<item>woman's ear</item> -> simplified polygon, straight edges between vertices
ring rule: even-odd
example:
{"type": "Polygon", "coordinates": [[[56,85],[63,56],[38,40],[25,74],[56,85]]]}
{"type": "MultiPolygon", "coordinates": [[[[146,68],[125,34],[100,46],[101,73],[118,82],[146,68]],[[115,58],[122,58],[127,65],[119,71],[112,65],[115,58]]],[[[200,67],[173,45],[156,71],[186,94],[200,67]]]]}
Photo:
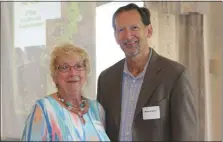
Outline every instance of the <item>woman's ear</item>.
{"type": "Polygon", "coordinates": [[[51,76],[54,83],[57,84],[56,76],[56,72],[55,71],[53,75],[51,75],[51,76]]]}
{"type": "Polygon", "coordinates": [[[55,73],[52,75],[51,76],[56,88],[58,88],[58,83],[56,77],[56,73],[55,73]]]}

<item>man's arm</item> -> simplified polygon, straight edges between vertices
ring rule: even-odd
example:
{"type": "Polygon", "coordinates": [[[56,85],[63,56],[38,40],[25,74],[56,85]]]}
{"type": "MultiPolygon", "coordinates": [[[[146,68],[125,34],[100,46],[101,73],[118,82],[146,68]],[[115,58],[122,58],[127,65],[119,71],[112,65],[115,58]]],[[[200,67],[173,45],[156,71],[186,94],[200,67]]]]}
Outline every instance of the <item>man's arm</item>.
{"type": "Polygon", "coordinates": [[[101,82],[100,84],[101,80],[100,82],[101,78],[100,80],[101,76],[101,73],[98,78],[97,89],[97,101],[103,106],[101,103],[102,103],[101,100],[101,82]]]}
{"type": "Polygon", "coordinates": [[[197,105],[197,101],[196,94],[193,93],[191,85],[189,81],[189,78],[187,70],[183,71],[176,81],[172,91],[170,100],[171,126],[172,131],[171,132],[172,134],[171,139],[174,141],[194,141],[198,140],[198,124],[197,105]]]}

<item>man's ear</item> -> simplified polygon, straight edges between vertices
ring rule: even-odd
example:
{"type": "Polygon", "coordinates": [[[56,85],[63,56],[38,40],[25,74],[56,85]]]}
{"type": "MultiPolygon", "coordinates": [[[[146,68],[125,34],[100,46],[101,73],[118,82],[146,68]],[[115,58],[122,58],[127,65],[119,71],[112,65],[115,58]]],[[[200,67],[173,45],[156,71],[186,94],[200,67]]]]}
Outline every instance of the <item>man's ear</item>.
{"type": "Polygon", "coordinates": [[[117,38],[118,34],[117,36],[116,31],[114,31],[114,36],[117,44],[119,44],[118,41],[118,36],[117,38]]]}
{"type": "Polygon", "coordinates": [[[146,28],[147,37],[150,38],[151,38],[153,31],[152,25],[150,23],[146,28]]]}

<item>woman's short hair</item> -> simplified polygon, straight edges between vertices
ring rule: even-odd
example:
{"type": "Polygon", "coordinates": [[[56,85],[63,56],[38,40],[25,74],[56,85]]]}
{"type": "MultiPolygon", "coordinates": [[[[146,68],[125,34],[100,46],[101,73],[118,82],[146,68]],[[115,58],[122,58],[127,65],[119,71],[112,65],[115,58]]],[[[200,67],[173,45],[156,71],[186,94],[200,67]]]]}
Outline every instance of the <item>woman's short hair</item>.
{"type": "Polygon", "coordinates": [[[51,54],[51,58],[50,65],[51,76],[54,76],[55,74],[55,72],[57,68],[57,62],[56,62],[59,56],[60,57],[70,57],[77,56],[81,57],[84,61],[86,68],[87,75],[89,75],[91,71],[90,65],[90,61],[89,56],[86,50],[82,48],[78,47],[71,43],[62,43],[64,44],[56,45],[54,48],[51,54]]]}

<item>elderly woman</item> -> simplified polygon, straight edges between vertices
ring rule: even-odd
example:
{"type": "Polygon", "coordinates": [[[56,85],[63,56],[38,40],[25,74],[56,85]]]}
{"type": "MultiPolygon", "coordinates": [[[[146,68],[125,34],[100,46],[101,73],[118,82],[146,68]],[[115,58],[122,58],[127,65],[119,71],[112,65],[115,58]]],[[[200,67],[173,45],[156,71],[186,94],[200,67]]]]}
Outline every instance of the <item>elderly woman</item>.
{"type": "Polygon", "coordinates": [[[50,64],[51,74],[52,78],[57,88],[57,92],[36,101],[36,102],[31,113],[27,118],[25,126],[22,137],[22,140],[29,141],[31,140],[42,141],[48,140],[53,141],[109,141],[104,129],[104,111],[102,107],[96,100],[92,100],[88,99],[83,96],[83,88],[86,83],[88,75],[90,71],[89,57],[85,50],[68,43],[55,47],[52,53],[51,58],[51,66],[50,64]]]}

